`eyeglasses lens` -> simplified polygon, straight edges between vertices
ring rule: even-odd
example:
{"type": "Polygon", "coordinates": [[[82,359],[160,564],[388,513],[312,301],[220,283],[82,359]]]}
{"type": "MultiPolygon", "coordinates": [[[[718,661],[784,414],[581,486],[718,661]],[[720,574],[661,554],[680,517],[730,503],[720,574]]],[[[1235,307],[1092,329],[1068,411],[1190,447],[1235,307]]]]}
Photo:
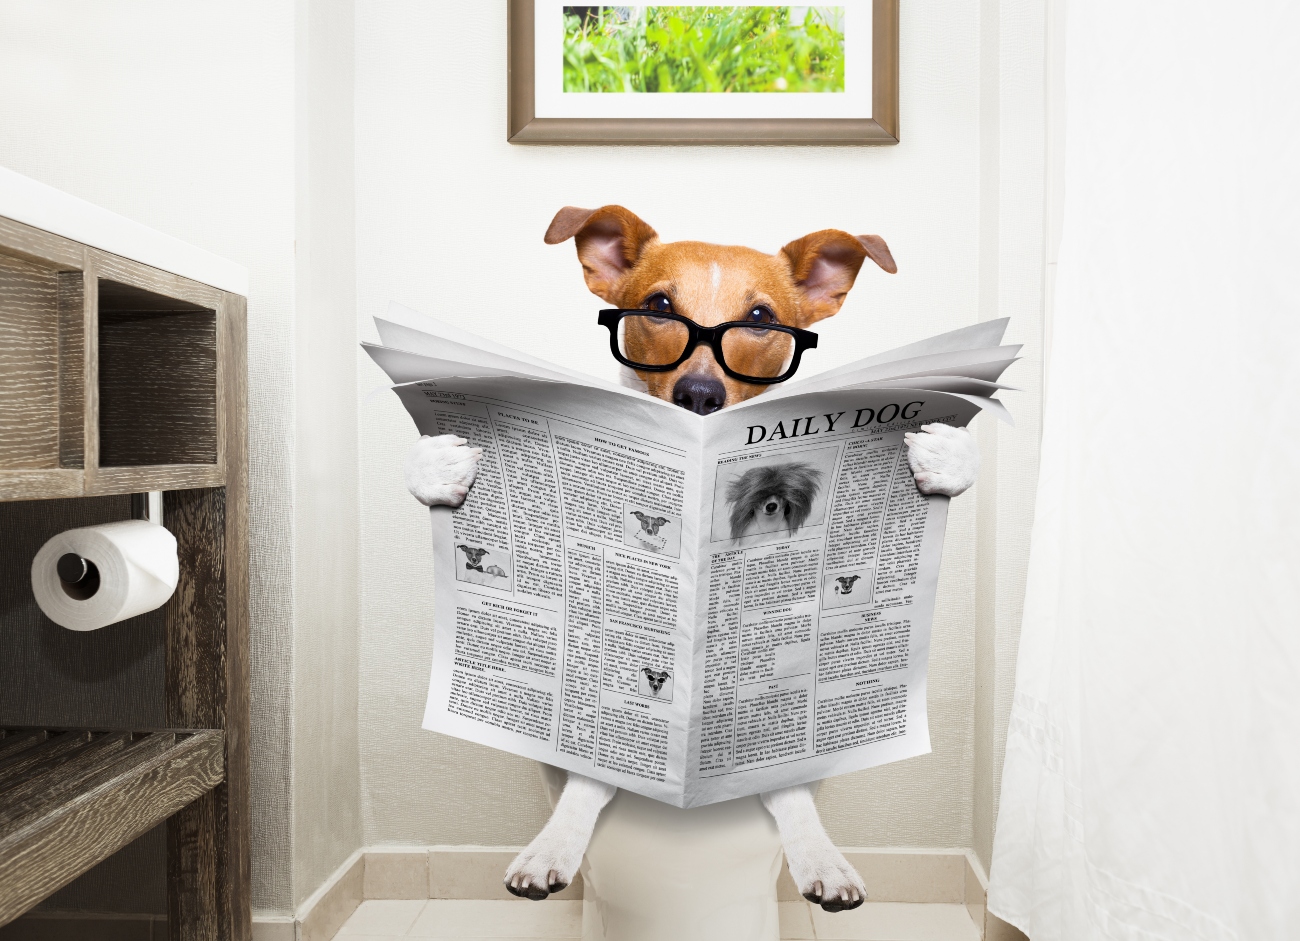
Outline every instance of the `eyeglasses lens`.
{"type": "Polygon", "coordinates": [[[689,337],[689,331],[686,325],[680,321],[648,315],[624,315],[618,326],[619,351],[628,361],[649,366],[664,366],[677,361],[685,350],[689,337]]]}
{"type": "Polygon", "coordinates": [[[795,350],[795,338],[790,334],[777,330],[743,327],[733,327],[722,333],[721,346],[724,359],[728,368],[742,375],[762,379],[772,379],[783,375],[788,369],[795,350]]]}

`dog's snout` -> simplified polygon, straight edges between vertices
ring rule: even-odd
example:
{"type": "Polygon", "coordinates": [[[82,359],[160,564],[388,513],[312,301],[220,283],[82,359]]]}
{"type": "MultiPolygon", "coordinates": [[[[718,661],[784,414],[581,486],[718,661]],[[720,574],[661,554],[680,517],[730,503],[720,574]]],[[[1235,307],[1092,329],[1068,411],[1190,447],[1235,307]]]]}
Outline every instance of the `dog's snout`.
{"type": "Polygon", "coordinates": [[[672,403],[701,415],[707,415],[722,409],[726,403],[726,390],[721,381],[706,375],[688,374],[678,379],[673,389],[672,403]]]}
{"type": "Polygon", "coordinates": [[[764,512],[770,515],[776,513],[779,507],[777,502],[774,500],[769,500],[764,506],[764,512]]]}

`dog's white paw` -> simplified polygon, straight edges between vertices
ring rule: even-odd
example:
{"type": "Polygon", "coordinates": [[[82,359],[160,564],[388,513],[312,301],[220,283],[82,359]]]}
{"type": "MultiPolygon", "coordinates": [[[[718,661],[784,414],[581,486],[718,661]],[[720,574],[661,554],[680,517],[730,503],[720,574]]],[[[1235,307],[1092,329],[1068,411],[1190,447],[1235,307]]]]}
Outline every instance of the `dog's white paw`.
{"type": "Polygon", "coordinates": [[[561,891],[571,883],[579,868],[586,846],[586,840],[564,838],[563,834],[548,833],[548,827],[510,864],[505,875],[505,886],[513,895],[539,901],[547,898],[549,894],[561,891]]]}
{"type": "Polygon", "coordinates": [[[975,483],[980,468],[980,457],[977,443],[967,429],[938,423],[922,425],[920,431],[905,433],[909,464],[918,488],[925,495],[938,494],[954,497],[962,493],[975,483]]]}
{"type": "Polygon", "coordinates": [[[587,848],[600,812],[618,790],[614,786],[571,772],[567,776],[566,785],[547,824],[533,841],[509,866],[505,875],[505,887],[514,895],[536,900],[543,900],[551,893],[561,891],[572,882],[587,848]]]}
{"type": "Polygon", "coordinates": [[[821,823],[813,799],[814,785],[804,784],[763,793],[761,799],[776,821],[780,833],[788,867],[801,894],[827,911],[834,912],[857,908],[866,900],[867,894],[860,876],[834,845],[821,823]]]}
{"type": "Polygon", "coordinates": [[[820,839],[790,841],[784,846],[788,868],[801,894],[809,901],[820,905],[825,911],[834,912],[855,909],[867,899],[866,888],[859,874],[823,833],[820,839]]]}
{"type": "Polygon", "coordinates": [[[435,436],[422,436],[409,450],[405,463],[405,478],[408,489],[417,500],[427,506],[445,505],[458,508],[463,502],[476,477],[481,448],[467,448],[465,440],[454,435],[435,436]]]}

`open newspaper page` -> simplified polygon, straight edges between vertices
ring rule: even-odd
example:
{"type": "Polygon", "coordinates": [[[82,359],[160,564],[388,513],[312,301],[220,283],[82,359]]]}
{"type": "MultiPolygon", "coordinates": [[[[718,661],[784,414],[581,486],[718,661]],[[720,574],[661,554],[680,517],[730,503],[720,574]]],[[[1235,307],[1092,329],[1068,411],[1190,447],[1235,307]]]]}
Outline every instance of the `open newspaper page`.
{"type": "Polygon", "coordinates": [[[460,510],[432,509],[435,573],[435,643],[425,727],[595,777],[679,806],[683,803],[692,683],[701,418],[656,400],[565,384],[511,378],[442,379],[397,387],[421,434],[456,434],[483,450],[476,483],[460,510]]]}
{"type": "Polygon", "coordinates": [[[918,494],[908,465],[903,433],[933,421],[964,426],[982,407],[1010,419],[993,395],[1019,347],[997,347],[1005,322],[965,328],[782,387],[704,419],[648,397],[509,351],[440,323],[431,335],[398,309],[394,321],[376,321],[386,346],[362,345],[391,378],[422,434],[457,434],[484,451],[477,482],[461,510],[434,509],[435,645],[425,727],[573,770],[676,805],[697,806],[927,753],[926,680],[930,631],[948,499],[918,494]]]}
{"type": "Polygon", "coordinates": [[[701,678],[701,696],[695,701],[686,780],[687,806],[701,805],[848,772],[929,752],[926,685],[931,623],[949,499],[919,493],[909,467],[903,434],[931,421],[964,427],[980,408],[951,394],[892,389],[820,393],[765,402],[762,397],[710,417],[705,424],[701,496],[704,501],[695,608],[704,616],[693,672],[701,678]]]}

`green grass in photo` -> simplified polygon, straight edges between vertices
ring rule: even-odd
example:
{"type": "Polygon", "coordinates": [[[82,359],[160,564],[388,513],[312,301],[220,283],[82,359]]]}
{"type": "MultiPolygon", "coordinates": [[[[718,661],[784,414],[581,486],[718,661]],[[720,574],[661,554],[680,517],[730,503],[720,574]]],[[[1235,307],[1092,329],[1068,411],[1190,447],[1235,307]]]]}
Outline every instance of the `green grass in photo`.
{"type": "Polygon", "coordinates": [[[835,93],[844,91],[844,8],[772,6],[642,7],[565,7],[563,90],[568,93],[773,93],[792,92],[835,93]]]}

